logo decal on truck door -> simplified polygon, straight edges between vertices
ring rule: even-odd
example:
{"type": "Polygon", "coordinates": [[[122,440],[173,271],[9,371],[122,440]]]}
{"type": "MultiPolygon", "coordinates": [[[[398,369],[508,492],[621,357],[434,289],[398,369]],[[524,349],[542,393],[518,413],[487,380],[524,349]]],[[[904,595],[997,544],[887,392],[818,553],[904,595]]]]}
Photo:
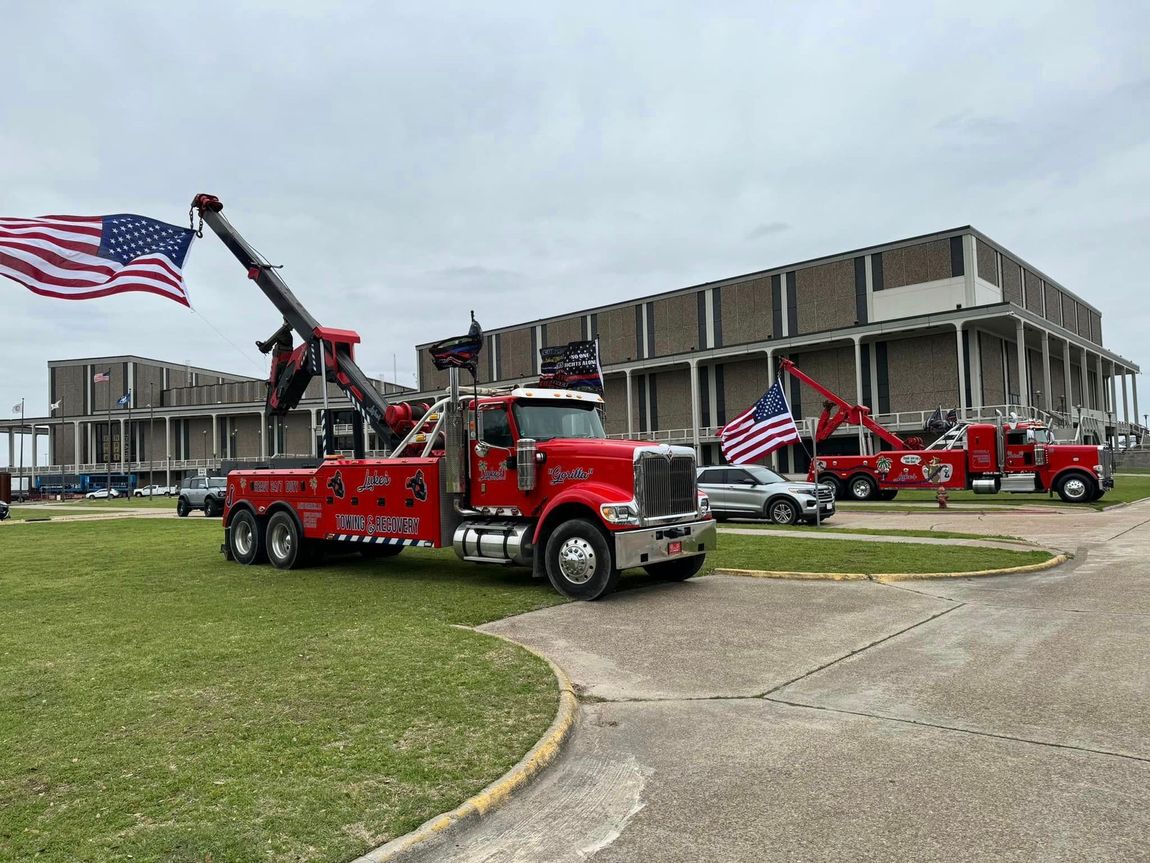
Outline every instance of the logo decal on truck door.
{"type": "Polygon", "coordinates": [[[405,482],[405,488],[411,491],[416,500],[423,501],[427,500],[427,487],[424,476],[423,471],[420,469],[405,482]]]}
{"type": "Polygon", "coordinates": [[[336,497],[342,499],[345,494],[345,489],[341,471],[337,470],[327,483],[327,487],[332,490],[336,497]]]}

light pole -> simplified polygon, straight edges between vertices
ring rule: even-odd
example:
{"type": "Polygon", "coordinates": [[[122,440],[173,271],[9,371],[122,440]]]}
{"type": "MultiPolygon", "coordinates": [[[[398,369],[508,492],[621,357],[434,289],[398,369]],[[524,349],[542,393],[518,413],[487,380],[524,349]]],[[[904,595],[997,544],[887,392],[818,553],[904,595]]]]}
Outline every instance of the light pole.
{"type": "Polygon", "coordinates": [[[207,462],[207,431],[206,429],[202,431],[203,449],[205,465],[205,474],[206,476],[207,462]]]}

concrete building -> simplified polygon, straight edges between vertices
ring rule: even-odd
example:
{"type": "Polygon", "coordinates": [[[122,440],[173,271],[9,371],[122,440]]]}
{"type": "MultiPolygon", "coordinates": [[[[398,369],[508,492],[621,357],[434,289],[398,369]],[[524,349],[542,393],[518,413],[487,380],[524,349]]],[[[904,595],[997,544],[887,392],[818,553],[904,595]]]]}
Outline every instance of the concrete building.
{"type": "MultiPolygon", "coordinates": [[[[233,465],[286,465],[316,459],[324,399],[319,379],[312,379],[297,409],[282,417],[273,416],[266,410],[267,380],[129,355],[51,361],[48,365],[49,404],[61,404],[50,416],[0,421],[0,433],[8,434],[8,461],[18,475],[19,435],[24,437],[26,487],[36,488],[40,483],[58,489],[62,476],[68,488],[90,485],[82,477],[91,477],[91,484],[102,489],[110,472],[114,487],[124,488],[134,476],[136,484],[176,484],[187,474],[222,471],[233,465]],[[48,438],[49,465],[37,464],[38,441],[48,438]],[[95,376],[106,371],[110,380],[95,382],[95,376]],[[123,407],[117,403],[126,393],[132,396],[123,407]]],[[[335,384],[329,384],[328,402],[336,414],[336,447],[350,449],[350,410],[346,397],[335,384]]],[[[409,393],[410,388],[375,380],[376,389],[385,394],[409,393]]],[[[368,449],[381,448],[373,433],[366,429],[368,449]]]]}
{"type": "MultiPolygon", "coordinates": [[[[970,419],[1014,412],[1047,419],[1060,437],[1102,440],[1135,431],[1138,425],[1137,366],[1104,346],[1101,310],[970,225],[548,318],[490,330],[480,373],[481,382],[530,382],[538,377],[539,348],[598,336],[606,383],[608,433],[694,444],[707,464],[718,461],[717,429],[760,397],[772,382],[776,357],[785,356],[847,401],[868,405],[881,423],[897,431],[920,431],[927,415],[940,405],[970,419]]],[[[823,405],[816,393],[791,380],[787,386],[792,409],[809,432],[823,405]]],[[[426,393],[443,387],[446,376],[433,368],[424,345],[419,346],[419,389],[426,393]]],[[[828,451],[858,452],[858,431],[844,429],[828,444],[828,451]]],[[[806,468],[801,453],[795,465],[784,451],[782,469],[806,468]]]]}

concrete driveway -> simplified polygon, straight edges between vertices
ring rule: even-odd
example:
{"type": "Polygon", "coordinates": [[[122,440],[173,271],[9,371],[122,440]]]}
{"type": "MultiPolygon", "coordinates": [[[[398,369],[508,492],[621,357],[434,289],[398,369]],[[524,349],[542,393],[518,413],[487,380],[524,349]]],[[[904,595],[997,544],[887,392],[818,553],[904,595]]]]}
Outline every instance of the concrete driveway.
{"type": "MultiPolygon", "coordinates": [[[[567,751],[533,786],[448,846],[424,849],[428,861],[691,861],[1150,861],[1150,506],[1145,503],[1106,513],[1040,515],[996,513],[982,525],[986,532],[1024,535],[1079,554],[1069,567],[1029,576],[883,584],[766,581],[717,577],[618,594],[605,602],[565,605],[484,626],[534,647],[567,669],[583,697],[579,726],[567,751]]],[[[916,528],[919,516],[895,516],[879,523],[916,528]]],[[[950,529],[979,531],[977,517],[966,516],[950,529]]]]}

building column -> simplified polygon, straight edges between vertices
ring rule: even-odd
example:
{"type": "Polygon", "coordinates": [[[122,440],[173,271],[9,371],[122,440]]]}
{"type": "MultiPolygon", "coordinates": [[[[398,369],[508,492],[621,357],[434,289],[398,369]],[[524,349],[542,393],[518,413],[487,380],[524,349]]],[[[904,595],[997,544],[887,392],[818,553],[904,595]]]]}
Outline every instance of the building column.
{"type": "Polygon", "coordinates": [[[1082,407],[1086,408],[1090,408],[1090,404],[1088,378],[1088,366],[1089,366],[1087,349],[1084,345],[1082,348],[1082,359],[1080,369],[1081,403],[1082,407]]]}
{"type": "Polygon", "coordinates": [[[1139,425],[1138,421],[1140,417],[1138,401],[1137,378],[1137,373],[1131,373],[1131,391],[1134,417],[1133,418],[1135,425],[1139,425]]]}
{"type": "Polygon", "coordinates": [[[130,446],[126,436],[126,420],[122,417],[118,419],[120,429],[121,447],[121,473],[127,473],[129,462],[128,462],[130,446]]]}
{"type": "Polygon", "coordinates": [[[165,428],[164,432],[165,448],[165,485],[170,487],[172,485],[171,478],[171,418],[165,415],[164,420],[165,428]]]}
{"type": "Polygon", "coordinates": [[[977,409],[976,417],[983,406],[983,386],[980,339],[979,330],[972,328],[968,330],[970,335],[969,342],[970,351],[967,359],[970,366],[972,403],[969,407],[977,409]]]}
{"type": "Polygon", "coordinates": [[[267,460],[267,439],[269,431],[267,425],[267,414],[260,412],[260,430],[259,434],[260,450],[260,458],[261,462],[267,460]]]}
{"type": "Polygon", "coordinates": [[[37,426],[31,425],[31,469],[28,487],[29,493],[34,486],[38,463],[37,460],[37,449],[38,441],[37,426]]]}
{"type": "Polygon", "coordinates": [[[966,363],[965,350],[963,342],[963,328],[961,322],[955,322],[956,340],[957,370],[959,398],[960,418],[965,419],[968,403],[965,382],[966,363]]]}
{"type": "Polygon", "coordinates": [[[1122,396],[1123,416],[1127,424],[1131,422],[1129,407],[1127,379],[1128,368],[1123,367],[1122,374],[1122,396]]]}
{"type": "Polygon", "coordinates": [[[701,408],[698,381],[698,362],[696,358],[688,361],[690,381],[691,416],[693,445],[695,451],[696,465],[702,465],[701,440],[701,433],[700,429],[701,419],[701,408]]]}
{"type": "Polygon", "coordinates": [[[1044,395],[1044,406],[1047,411],[1053,410],[1052,385],[1049,340],[1049,333],[1045,330],[1041,330],[1041,336],[1043,371],[1044,395]]]}
{"type": "Polygon", "coordinates": [[[1074,405],[1072,389],[1071,357],[1070,342],[1066,339],[1063,343],[1064,388],[1065,394],[1065,411],[1068,417],[1074,405]]]}
{"type": "Polygon", "coordinates": [[[79,464],[82,463],[81,452],[81,446],[80,421],[73,421],[74,441],[73,440],[74,448],[74,462],[77,467],[77,474],[79,464]]]}
{"type": "Polygon", "coordinates": [[[626,392],[627,416],[627,433],[629,438],[633,437],[634,433],[633,428],[633,398],[631,374],[631,370],[625,370],[626,392]]]}
{"type": "MultiPolygon", "coordinates": [[[[317,410],[313,408],[309,410],[310,420],[310,434],[309,453],[311,457],[316,458],[318,457],[317,437],[319,432],[317,425],[317,410]]],[[[381,446],[383,444],[377,441],[377,444],[381,446]]]]}
{"type": "Polygon", "coordinates": [[[15,433],[11,427],[8,430],[8,466],[11,468],[16,466],[15,449],[15,433]]]}
{"type": "Polygon", "coordinates": [[[1030,390],[1027,372],[1025,336],[1025,325],[1023,320],[1018,318],[1016,325],[1018,380],[1020,405],[1025,406],[1030,404],[1029,394],[1030,390]]]}
{"type": "Polygon", "coordinates": [[[210,450],[213,461],[218,458],[219,435],[218,424],[218,414],[213,413],[211,417],[212,421],[211,431],[212,437],[212,442],[210,450]]]}

